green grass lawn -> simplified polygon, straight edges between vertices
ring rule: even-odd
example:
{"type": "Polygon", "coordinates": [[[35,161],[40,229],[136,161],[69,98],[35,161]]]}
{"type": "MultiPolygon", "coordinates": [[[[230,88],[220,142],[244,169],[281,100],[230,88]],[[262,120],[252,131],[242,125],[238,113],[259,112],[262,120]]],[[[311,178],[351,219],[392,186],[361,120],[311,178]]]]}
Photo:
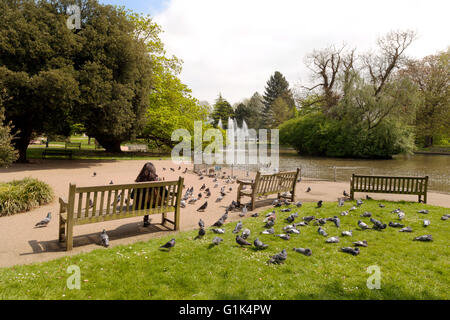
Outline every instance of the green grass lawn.
{"type": "MultiPolygon", "coordinates": [[[[118,246],[109,249],[103,248],[87,253],[38,264],[0,269],[0,299],[449,299],[450,277],[450,221],[440,221],[442,215],[449,213],[449,209],[421,204],[404,202],[385,202],[386,208],[380,209],[376,201],[364,201],[362,207],[341,218],[341,225],[339,229],[330,221],[324,227],[330,236],[339,236],[343,230],[353,230],[353,237],[340,237],[341,241],[337,244],[326,244],[325,237],[318,235],[316,226],[299,227],[301,235],[294,235],[287,241],[271,235],[262,235],[264,212],[257,218],[243,218],[244,228],[251,229],[250,243],[257,236],[270,247],[263,251],[240,247],[234,242],[235,235],[231,233],[236,223],[231,223],[225,226],[224,242],[218,246],[211,246],[211,241],[216,235],[209,231],[202,240],[193,240],[198,231],[182,232],[126,246],[118,246]],[[360,219],[372,225],[367,218],[359,218],[364,211],[371,211],[375,218],[384,222],[399,221],[396,214],[389,213],[399,207],[407,214],[402,223],[413,228],[414,233],[400,233],[398,229],[389,227],[382,231],[369,230],[361,231],[356,222],[360,219]],[[69,265],[78,265],[81,271],[81,290],[69,290],[66,286],[66,280],[71,275],[66,272],[69,265]],[[381,288],[370,290],[366,285],[368,277],[367,267],[377,265],[381,272],[381,288]],[[355,256],[340,252],[340,247],[349,246],[356,240],[367,240],[368,248],[361,248],[361,255],[355,256]],[[266,264],[269,257],[285,248],[289,254],[286,262],[280,265],[266,264]],[[176,246],[169,252],[161,251],[157,248],[173,237],[177,238],[176,246]],[[308,257],[293,251],[294,247],[312,248],[312,256],[308,257]],[[434,242],[411,241],[415,236],[432,234],[434,242]],[[421,225],[424,218],[432,222],[426,229],[421,225]],[[421,214],[416,211],[426,208],[430,210],[429,214],[421,214]]],[[[298,211],[300,215],[299,221],[305,216],[328,217],[339,214],[342,210],[334,203],[325,203],[323,208],[315,209],[315,203],[306,203],[298,211]]],[[[290,213],[277,212],[276,234],[287,224],[284,220],[290,213]]],[[[344,207],[344,211],[353,206],[355,202],[347,202],[344,207]]],[[[199,218],[208,213],[198,213],[199,218]]]]}

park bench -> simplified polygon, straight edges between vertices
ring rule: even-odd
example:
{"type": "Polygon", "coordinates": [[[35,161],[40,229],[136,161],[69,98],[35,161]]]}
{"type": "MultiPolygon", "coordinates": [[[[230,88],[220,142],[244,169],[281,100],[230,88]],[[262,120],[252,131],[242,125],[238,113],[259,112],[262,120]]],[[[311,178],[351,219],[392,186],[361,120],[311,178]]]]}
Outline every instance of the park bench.
{"type": "Polygon", "coordinates": [[[65,149],[70,148],[79,148],[77,149],[81,150],[81,142],[76,143],[72,142],[66,142],[65,145],[65,149]]]}
{"type": "Polygon", "coordinates": [[[42,159],[44,159],[48,156],[66,156],[70,157],[71,160],[72,158],[72,152],[71,150],[59,149],[47,149],[47,148],[43,150],[42,155],[42,159]]]}
{"type": "Polygon", "coordinates": [[[427,198],[428,176],[422,177],[411,177],[389,176],[381,176],[359,175],[353,174],[350,183],[350,197],[353,201],[355,192],[377,193],[396,194],[418,195],[418,201],[422,203],[422,196],[424,197],[423,202],[427,204],[427,198]]]}
{"type": "Polygon", "coordinates": [[[254,210],[255,206],[255,198],[262,196],[267,196],[273,194],[277,194],[278,199],[283,198],[287,198],[294,202],[295,196],[295,190],[296,184],[300,175],[300,170],[299,167],[296,171],[273,173],[275,174],[262,174],[259,170],[257,173],[254,181],[237,180],[238,185],[237,196],[237,200],[239,204],[242,196],[251,197],[251,210],[254,210]],[[250,186],[250,189],[243,189],[243,186],[250,186]],[[290,193],[290,195],[286,196],[281,193],[290,193]]]}
{"type": "Polygon", "coordinates": [[[178,180],[172,181],[145,182],[129,184],[85,187],[78,187],[74,184],[69,184],[69,193],[68,202],[59,197],[60,208],[59,231],[59,242],[66,242],[66,250],[69,251],[73,248],[73,226],[78,225],[89,224],[107,221],[154,214],[162,214],[162,226],[166,221],[172,224],[174,230],[179,230],[180,224],[180,203],[182,195],[183,183],[184,179],[181,176],[178,180]],[[167,213],[173,213],[175,219],[171,220],[167,218],[167,213]],[[132,199],[132,192],[138,196],[132,199]],[[160,192],[163,187],[166,191],[160,192]]]}

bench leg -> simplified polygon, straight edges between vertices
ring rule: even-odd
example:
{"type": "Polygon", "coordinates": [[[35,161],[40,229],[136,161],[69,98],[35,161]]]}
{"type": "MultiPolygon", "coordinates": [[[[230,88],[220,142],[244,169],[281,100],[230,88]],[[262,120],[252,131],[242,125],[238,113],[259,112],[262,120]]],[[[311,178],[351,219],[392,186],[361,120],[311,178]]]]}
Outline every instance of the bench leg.
{"type": "Polygon", "coordinates": [[[66,232],[67,230],[66,247],[66,251],[71,251],[73,248],[73,224],[71,224],[67,223],[67,227],[66,232]]]}
{"type": "Polygon", "coordinates": [[[59,224],[59,241],[60,243],[65,241],[66,239],[66,225],[65,220],[64,222],[62,218],[60,215],[59,224]]]}
{"type": "Polygon", "coordinates": [[[166,213],[162,213],[162,225],[164,225],[167,219],[165,218],[167,218],[167,214],[166,213]]]}

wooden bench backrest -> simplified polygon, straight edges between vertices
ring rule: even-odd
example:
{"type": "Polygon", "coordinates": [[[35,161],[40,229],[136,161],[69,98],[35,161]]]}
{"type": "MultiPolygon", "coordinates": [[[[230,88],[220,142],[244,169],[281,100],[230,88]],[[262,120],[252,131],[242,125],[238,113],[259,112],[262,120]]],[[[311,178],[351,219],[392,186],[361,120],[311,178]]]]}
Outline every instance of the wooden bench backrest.
{"type": "Polygon", "coordinates": [[[299,172],[299,170],[295,171],[287,172],[283,172],[272,174],[262,174],[258,172],[255,179],[256,187],[256,194],[268,194],[282,192],[287,192],[292,191],[295,187],[299,172]]]}
{"type": "Polygon", "coordinates": [[[425,194],[427,191],[428,177],[399,177],[377,176],[362,176],[353,174],[351,184],[353,191],[368,192],[393,193],[404,194],[411,194],[418,195],[425,194]]]}
{"type": "Polygon", "coordinates": [[[175,181],[147,182],[128,184],[85,187],[76,187],[76,185],[70,185],[69,192],[68,211],[68,215],[71,216],[75,224],[91,223],[135,216],[140,216],[148,214],[174,212],[179,205],[183,186],[183,177],[175,181]],[[161,187],[165,188],[168,192],[158,193],[161,187]],[[150,203],[144,209],[140,209],[143,203],[150,203]],[[146,192],[136,192],[137,189],[146,190],[146,192]],[[131,199],[131,194],[134,189],[134,199],[131,199]],[[94,203],[91,208],[89,198],[94,203]],[[117,198],[121,195],[119,200],[117,198]]]}

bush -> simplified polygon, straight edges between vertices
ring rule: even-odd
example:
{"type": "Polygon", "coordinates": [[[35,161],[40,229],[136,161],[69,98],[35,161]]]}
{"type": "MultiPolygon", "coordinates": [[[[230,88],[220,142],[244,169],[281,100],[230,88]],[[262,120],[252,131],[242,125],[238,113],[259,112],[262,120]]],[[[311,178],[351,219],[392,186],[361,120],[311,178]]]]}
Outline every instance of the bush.
{"type": "Polygon", "coordinates": [[[0,216],[4,216],[14,214],[20,212],[28,211],[35,207],[51,202],[54,197],[53,191],[49,185],[43,182],[33,178],[27,178],[20,180],[15,180],[5,183],[0,183],[0,216]]]}
{"type": "Polygon", "coordinates": [[[411,130],[406,126],[394,121],[386,121],[381,123],[376,127],[368,131],[362,123],[351,122],[344,120],[337,120],[328,118],[318,111],[298,118],[292,119],[284,123],[280,127],[280,142],[290,146],[303,155],[325,156],[330,157],[361,158],[387,159],[396,154],[409,152],[413,147],[413,138],[411,130]]]}
{"type": "MultiPolygon", "coordinates": [[[[11,144],[13,136],[11,134],[11,128],[7,125],[3,125],[4,117],[4,110],[0,107],[0,167],[7,166],[16,161],[18,157],[18,153],[11,144]]],[[[0,102],[1,104],[1,99],[0,102]]]]}

